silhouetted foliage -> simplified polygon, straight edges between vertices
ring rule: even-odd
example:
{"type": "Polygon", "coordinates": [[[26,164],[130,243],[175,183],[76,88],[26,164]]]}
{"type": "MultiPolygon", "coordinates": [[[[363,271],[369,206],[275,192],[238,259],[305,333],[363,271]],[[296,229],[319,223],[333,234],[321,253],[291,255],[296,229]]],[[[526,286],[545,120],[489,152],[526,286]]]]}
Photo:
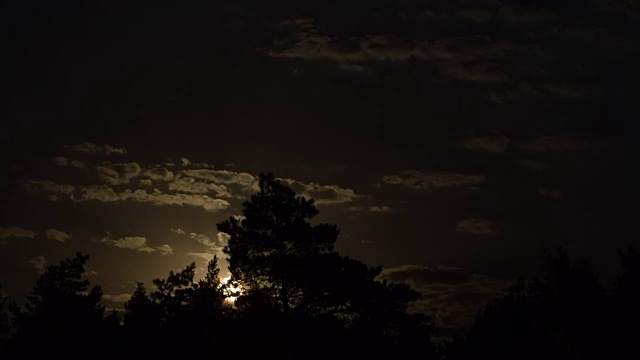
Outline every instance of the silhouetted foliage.
{"type": "Polygon", "coordinates": [[[353,355],[381,357],[419,351],[426,356],[434,352],[430,342],[432,326],[428,318],[420,314],[407,314],[407,305],[418,298],[419,294],[405,285],[389,284],[375,280],[381,271],[381,267],[370,267],[356,260],[341,256],[333,248],[339,232],[336,225],[330,224],[311,225],[310,220],[319,213],[313,201],[300,197],[271,174],[259,174],[259,192],[243,205],[243,219],[239,220],[234,216],[218,225],[218,230],[230,236],[228,244],[224,249],[229,261],[232,280],[240,283],[244,289],[235,303],[245,318],[258,323],[265,321],[273,325],[279,324],[277,331],[286,336],[267,342],[305,343],[299,336],[316,327],[331,329],[314,335],[316,342],[326,344],[323,349],[297,348],[283,344],[286,353],[296,358],[311,353],[318,356],[338,354],[345,351],[353,351],[353,355]],[[408,347],[409,339],[415,347],[408,347]]]}
{"type": "Polygon", "coordinates": [[[28,359],[56,356],[68,358],[79,358],[81,353],[89,351],[97,345],[103,332],[103,321],[104,307],[101,303],[102,292],[99,286],[90,287],[90,281],[82,278],[85,271],[84,265],[90,256],[77,253],[74,258],[62,260],[58,265],[50,265],[37,281],[23,308],[12,305],[14,324],[17,331],[11,344],[9,351],[15,358],[28,359]]]}
{"type": "Polygon", "coordinates": [[[2,285],[0,285],[0,354],[2,354],[5,348],[7,340],[9,339],[11,331],[11,323],[8,311],[7,312],[8,300],[8,296],[5,296],[2,290],[2,285]]]}
{"type": "Polygon", "coordinates": [[[513,285],[508,294],[478,313],[478,317],[470,330],[466,340],[459,340],[450,345],[448,358],[461,359],[489,358],[494,359],[593,359],[603,357],[605,349],[602,333],[605,323],[606,292],[585,261],[571,266],[568,256],[561,250],[556,253],[545,252],[542,264],[542,275],[528,283],[521,278],[513,285]]]}

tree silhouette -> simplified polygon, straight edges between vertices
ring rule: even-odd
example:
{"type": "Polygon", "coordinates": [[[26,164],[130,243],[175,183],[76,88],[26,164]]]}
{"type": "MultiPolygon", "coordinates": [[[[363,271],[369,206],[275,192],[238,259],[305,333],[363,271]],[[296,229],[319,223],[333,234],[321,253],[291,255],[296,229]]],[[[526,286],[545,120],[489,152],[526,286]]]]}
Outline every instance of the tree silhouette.
{"type": "Polygon", "coordinates": [[[259,174],[259,191],[243,204],[243,220],[232,217],[218,225],[218,230],[231,236],[223,252],[227,255],[233,282],[239,282],[244,290],[235,302],[244,317],[253,321],[258,332],[264,328],[269,328],[280,335],[279,339],[254,339],[250,341],[263,341],[266,348],[280,341],[285,349],[278,349],[289,356],[304,351],[309,352],[309,348],[287,346],[287,343],[306,344],[315,350],[313,354],[336,354],[348,348],[355,349],[352,355],[383,357],[394,351],[396,355],[409,350],[407,339],[418,340],[413,351],[431,352],[430,334],[432,329],[428,317],[407,313],[407,305],[418,298],[419,294],[407,286],[377,281],[381,268],[368,266],[359,261],[341,256],[333,249],[340,230],[333,224],[311,224],[310,220],[319,213],[313,201],[298,196],[271,174],[259,174]],[[323,341],[334,346],[324,346],[321,352],[315,345],[323,341]]]}
{"type": "Polygon", "coordinates": [[[8,300],[8,296],[5,296],[2,290],[2,286],[0,283],[0,355],[5,351],[6,344],[10,336],[11,328],[11,323],[9,315],[7,311],[8,300]]]}
{"type": "Polygon", "coordinates": [[[640,335],[640,309],[638,304],[640,304],[640,255],[635,247],[629,246],[626,252],[619,254],[623,270],[624,272],[615,279],[609,311],[609,332],[612,352],[615,357],[620,358],[624,358],[628,356],[627,354],[637,353],[636,346],[636,342],[640,335]]]}
{"type": "Polygon", "coordinates": [[[508,294],[478,313],[478,317],[470,330],[466,340],[459,340],[452,344],[446,358],[461,359],[490,358],[495,359],[592,359],[604,357],[605,348],[603,338],[606,293],[588,264],[583,261],[573,265],[566,254],[560,249],[555,254],[546,250],[542,263],[542,275],[528,284],[521,278],[513,285],[508,294]]]}
{"type": "Polygon", "coordinates": [[[24,359],[39,358],[43,356],[63,356],[67,358],[79,358],[83,352],[90,351],[97,343],[103,331],[103,321],[104,307],[101,303],[102,292],[99,286],[90,287],[90,281],[82,278],[85,272],[84,266],[89,257],[78,252],[74,258],[62,260],[58,265],[50,265],[37,281],[31,293],[27,298],[24,310],[13,303],[12,308],[16,331],[10,351],[16,357],[24,359]]]}

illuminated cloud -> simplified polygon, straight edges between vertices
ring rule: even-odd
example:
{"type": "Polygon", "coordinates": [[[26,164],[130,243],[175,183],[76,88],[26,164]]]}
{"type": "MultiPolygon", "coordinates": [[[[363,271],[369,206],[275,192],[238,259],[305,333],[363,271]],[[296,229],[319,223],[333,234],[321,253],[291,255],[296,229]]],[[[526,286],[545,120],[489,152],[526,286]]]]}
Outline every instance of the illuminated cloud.
{"type": "Polygon", "coordinates": [[[121,294],[104,294],[101,299],[108,301],[118,303],[123,303],[128,302],[132,295],[127,293],[123,293],[121,294]]]}
{"type": "Polygon", "coordinates": [[[496,229],[496,224],[492,221],[487,219],[481,218],[470,218],[461,220],[457,223],[456,230],[460,232],[468,233],[478,235],[484,235],[493,233],[496,229]]]}
{"type": "Polygon", "coordinates": [[[190,177],[177,177],[173,182],[169,183],[169,190],[181,192],[185,193],[202,194],[206,194],[213,191],[217,197],[222,197],[227,198],[232,196],[229,190],[226,186],[222,184],[218,184],[207,182],[199,181],[194,178],[190,177]]]}
{"type": "Polygon", "coordinates": [[[176,234],[183,235],[187,234],[186,233],[185,231],[179,228],[170,228],[170,231],[176,234]]]}
{"type": "Polygon", "coordinates": [[[90,154],[102,154],[109,155],[114,154],[120,155],[128,153],[125,148],[113,147],[109,145],[98,145],[94,143],[90,142],[83,142],[78,144],[72,145],[66,145],[65,149],[81,153],[90,154]]]}
{"type": "Polygon", "coordinates": [[[173,254],[173,249],[170,245],[166,244],[164,244],[154,248],[157,250],[162,254],[160,255],[168,255],[173,254]]]}
{"type": "Polygon", "coordinates": [[[319,205],[340,204],[349,202],[362,197],[362,195],[358,195],[351,189],[345,188],[335,185],[323,185],[312,183],[303,183],[303,182],[291,179],[283,179],[279,179],[283,184],[292,188],[297,194],[306,198],[315,200],[315,204],[319,205]]]}
{"type": "Polygon", "coordinates": [[[208,261],[212,260],[214,256],[214,254],[201,252],[190,252],[186,255],[202,259],[208,261]]]}
{"type": "Polygon", "coordinates": [[[523,150],[530,153],[563,153],[584,151],[588,149],[592,146],[587,140],[561,135],[545,135],[530,140],[522,146],[523,150]]]}
{"type": "Polygon", "coordinates": [[[369,212],[374,212],[378,213],[385,212],[389,212],[393,210],[388,206],[383,205],[381,206],[373,206],[369,208],[368,209],[369,212]]]}
{"type": "Polygon", "coordinates": [[[181,172],[182,174],[193,178],[205,180],[218,184],[223,184],[230,185],[234,184],[246,188],[250,189],[254,187],[257,180],[253,175],[243,172],[237,172],[225,170],[197,169],[186,169],[181,172]]]}
{"type": "Polygon", "coordinates": [[[48,197],[50,201],[55,201],[59,200],[63,196],[71,196],[75,190],[74,186],[67,184],[57,184],[49,180],[28,180],[25,184],[25,188],[30,192],[41,192],[48,193],[48,197]]]}
{"type": "Polygon", "coordinates": [[[0,239],[15,238],[33,238],[38,234],[35,231],[15,226],[8,227],[0,227],[0,239]]]}
{"type": "Polygon", "coordinates": [[[76,201],[88,201],[92,200],[104,202],[115,202],[120,199],[117,193],[113,189],[106,185],[90,185],[86,186],[83,186],[78,189],[80,194],[77,198],[75,197],[71,197],[76,201]]]}
{"type": "Polygon", "coordinates": [[[194,194],[196,195],[179,193],[177,194],[169,194],[163,193],[156,189],[151,193],[140,189],[133,191],[127,189],[119,194],[120,200],[127,201],[131,201],[143,203],[148,203],[159,206],[166,205],[201,207],[205,210],[211,212],[216,212],[227,208],[231,205],[228,201],[221,199],[215,199],[206,195],[194,194]]]}
{"type": "Polygon", "coordinates": [[[147,251],[147,240],[145,237],[133,236],[125,237],[117,239],[112,239],[110,233],[107,236],[101,239],[97,240],[97,242],[104,243],[111,245],[115,247],[126,249],[130,249],[143,251],[147,251]]]}
{"type": "Polygon", "coordinates": [[[382,178],[382,182],[391,185],[399,185],[413,189],[422,190],[435,188],[462,187],[478,185],[486,182],[486,177],[482,175],[441,172],[424,173],[416,170],[408,170],[396,175],[387,175],[382,178]]]}
{"type": "Polygon", "coordinates": [[[45,232],[47,238],[49,239],[58,241],[63,243],[69,239],[71,238],[71,234],[67,233],[67,232],[51,228],[52,229],[47,229],[45,232]]]}
{"type": "Polygon", "coordinates": [[[83,168],[87,166],[83,163],[83,162],[75,160],[70,160],[66,157],[62,156],[58,156],[53,158],[54,163],[58,166],[67,167],[65,166],[70,166],[78,168],[83,168]]]}
{"type": "Polygon", "coordinates": [[[171,181],[174,177],[174,173],[171,171],[165,168],[161,167],[155,167],[157,168],[152,168],[145,171],[145,176],[154,181],[171,181]]]}
{"type": "Polygon", "coordinates": [[[479,151],[483,151],[495,153],[502,153],[506,151],[511,141],[510,137],[504,136],[490,136],[486,137],[477,137],[468,139],[463,142],[463,147],[470,150],[479,151]]]}
{"type": "Polygon", "coordinates": [[[141,167],[135,162],[131,162],[129,163],[111,163],[95,166],[95,169],[102,180],[112,185],[120,185],[129,183],[130,179],[140,176],[142,171],[141,167]]]}
{"type": "Polygon", "coordinates": [[[37,274],[41,275],[45,272],[48,264],[48,262],[46,258],[42,256],[38,256],[33,258],[28,261],[33,267],[37,274]]]}

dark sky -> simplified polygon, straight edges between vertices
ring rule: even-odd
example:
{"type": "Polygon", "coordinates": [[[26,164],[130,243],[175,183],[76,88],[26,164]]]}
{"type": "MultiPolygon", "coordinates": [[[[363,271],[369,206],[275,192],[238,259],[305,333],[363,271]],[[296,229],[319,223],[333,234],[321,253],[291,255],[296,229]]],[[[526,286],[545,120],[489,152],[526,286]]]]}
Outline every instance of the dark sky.
{"type": "Polygon", "coordinates": [[[2,161],[0,237],[0,284],[15,298],[25,295],[42,267],[81,251],[91,253],[89,278],[103,286],[108,307],[121,308],[137,281],[147,282],[196,261],[200,267],[225,244],[225,235],[217,233],[215,223],[241,213],[241,203],[254,191],[256,174],[271,171],[301,194],[315,198],[321,213],[317,221],[337,223],[342,232],[337,247],[344,254],[384,268],[386,278],[408,282],[425,293],[415,308],[432,314],[446,335],[466,327],[479,305],[501,293],[515,277],[535,275],[543,249],[563,246],[572,257],[589,259],[606,284],[619,269],[616,252],[639,240],[636,225],[640,196],[638,82],[640,7],[637,2],[621,0],[437,1],[398,0],[284,1],[239,1],[202,4],[142,5],[115,0],[83,2],[13,2],[2,5],[5,101],[0,132],[2,161]]]}

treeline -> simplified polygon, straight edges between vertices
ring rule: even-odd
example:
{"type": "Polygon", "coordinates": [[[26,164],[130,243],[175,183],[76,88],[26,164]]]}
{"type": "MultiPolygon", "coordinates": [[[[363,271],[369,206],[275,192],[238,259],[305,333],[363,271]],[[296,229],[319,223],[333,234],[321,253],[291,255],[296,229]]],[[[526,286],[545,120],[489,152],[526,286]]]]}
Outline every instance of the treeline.
{"type": "Polygon", "coordinates": [[[408,286],[376,280],[382,270],[338,254],[334,249],[339,230],[332,224],[311,225],[310,220],[319,213],[312,201],[300,197],[269,174],[261,174],[259,192],[243,205],[243,218],[232,217],[216,226],[231,237],[223,252],[228,256],[231,281],[222,283],[216,257],[210,260],[205,278],[196,281],[194,262],[178,273],[171,272],[166,279],[155,279],[149,290],[139,282],[122,315],[106,312],[102,302],[102,290],[83,277],[88,255],[80,254],[48,267],[37,281],[24,306],[9,303],[6,297],[0,298],[0,359],[41,359],[45,358],[82,359],[144,358],[227,359],[323,359],[327,358],[398,359],[580,359],[625,358],[637,352],[634,340],[638,339],[640,288],[640,255],[632,246],[621,256],[624,272],[616,280],[612,292],[606,291],[586,263],[572,264],[562,251],[545,253],[541,276],[530,282],[518,279],[508,294],[481,310],[467,336],[437,346],[430,340],[437,328],[426,315],[407,312],[408,306],[421,296],[408,286]]]}

